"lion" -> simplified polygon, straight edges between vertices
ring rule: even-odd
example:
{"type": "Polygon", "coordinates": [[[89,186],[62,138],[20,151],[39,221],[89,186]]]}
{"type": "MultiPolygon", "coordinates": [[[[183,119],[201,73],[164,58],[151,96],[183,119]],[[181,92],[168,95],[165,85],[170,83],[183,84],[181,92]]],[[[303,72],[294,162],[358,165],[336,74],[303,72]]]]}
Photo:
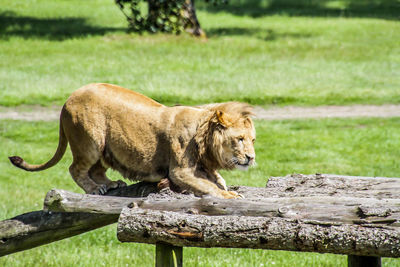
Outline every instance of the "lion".
{"type": "Polygon", "coordinates": [[[106,176],[106,169],[111,168],[118,171],[123,177],[133,181],[158,182],[162,179],[167,178],[180,189],[192,192],[197,196],[208,195],[227,199],[241,197],[235,191],[228,191],[224,178],[217,171],[221,169],[246,169],[255,164],[255,154],[254,145],[256,134],[252,118],[252,107],[248,104],[233,102],[206,105],[194,107],[186,106],[165,106],[139,93],[115,85],[99,83],[87,85],[73,92],[61,109],[58,147],[54,155],[48,162],[38,165],[30,165],[17,155],[9,158],[15,166],[28,171],[40,171],[50,168],[59,162],[63,156],[69,143],[73,158],[69,171],[74,181],[88,194],[105,194],[108,190],[127,185],[122,180],[112,181],[106,176]]]}

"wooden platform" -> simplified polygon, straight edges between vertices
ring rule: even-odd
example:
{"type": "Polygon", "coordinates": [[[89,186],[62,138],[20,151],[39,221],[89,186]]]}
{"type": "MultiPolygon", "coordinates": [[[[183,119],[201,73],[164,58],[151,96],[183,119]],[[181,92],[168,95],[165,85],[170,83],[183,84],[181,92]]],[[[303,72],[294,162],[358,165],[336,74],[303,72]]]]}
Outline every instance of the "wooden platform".
{"type": "Polygon", "coordinates": [[[43,244],[51,242],[100,227],[118,220],[117,236],[120,241],[157,244],[157,266],[182,266],[182,247],[218,247],[267,249],[342,254],[349,255],[349,266],[380,266],[380,257],[400,257],[400,179],[396,178],[351,177],[345,176],[315,174],[317,175],[292,175],[284,177],[271,177],[265,188],[257,188],[241,186],[230,188],[244,195],[243,199],[228,200],[209,197],[198,198],[193,195],[181,194],[165,189],[158,193],[154,184],[139,184],[109,193],[115,196],[103,196],[83,195],[61,190],[52,190],[47,194],[43,211],[33,212],[0,222],[0,256],[43,244]]]}

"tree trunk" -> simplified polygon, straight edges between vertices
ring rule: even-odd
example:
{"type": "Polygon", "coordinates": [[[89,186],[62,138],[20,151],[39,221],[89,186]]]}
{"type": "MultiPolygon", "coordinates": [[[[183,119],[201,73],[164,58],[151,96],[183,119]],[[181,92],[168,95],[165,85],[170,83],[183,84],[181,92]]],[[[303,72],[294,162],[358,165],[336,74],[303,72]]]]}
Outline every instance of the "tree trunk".
{"type": "Polygon", "coordinates": [[[182,11],[182,15],[184,19],[184,29],[189,33],[195,36],[203,38],[206,38],[206,33],[202,30],[199,22],[197,18],[195,6],[195,0],[186,0],[182,11]]]}

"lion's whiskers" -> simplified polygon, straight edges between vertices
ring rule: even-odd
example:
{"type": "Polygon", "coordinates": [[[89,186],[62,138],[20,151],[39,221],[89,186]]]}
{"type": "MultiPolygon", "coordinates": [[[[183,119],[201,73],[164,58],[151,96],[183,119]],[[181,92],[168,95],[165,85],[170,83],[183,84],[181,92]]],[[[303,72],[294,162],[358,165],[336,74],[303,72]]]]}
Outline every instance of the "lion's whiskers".
{"type": "Polygon", "coordinates": [[[235,158],[231,158],[226,164],[228,168],[231,168],[235,166],[238,162],[237,158],[233,157],[235,158]]]}

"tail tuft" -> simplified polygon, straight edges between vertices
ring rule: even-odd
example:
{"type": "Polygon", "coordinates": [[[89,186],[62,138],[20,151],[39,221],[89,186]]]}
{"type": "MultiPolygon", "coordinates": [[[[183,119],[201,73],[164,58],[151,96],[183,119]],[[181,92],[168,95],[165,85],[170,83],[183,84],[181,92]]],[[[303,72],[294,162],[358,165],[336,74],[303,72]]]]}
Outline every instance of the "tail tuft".
{"type": "Polygon", "coordinates": [[[21,157],[17,156],[13,156],[9,157],[9,159],[13,165],[26,171],[32,171],[30,172],[41,171],[47,169],[53,166],[58,163],[63,156],[65,152],[66,148],[68,144],[68,140],[67,140],[63,130],[62,122],[60,119],[60,127],[59,131],[60,135],[59,136],[59,141],[57,149],[55,153],[51,159],[45,163],[36,165],[25,162],[21,157]]]}
{"type": "Polygon", "coordinates": [[[21,167],[21,165],[24,161],[21,157],[17,156],[11,156],[13,157],[9,157],[9,159],[13,165],[17,167],[21,167]]]}

